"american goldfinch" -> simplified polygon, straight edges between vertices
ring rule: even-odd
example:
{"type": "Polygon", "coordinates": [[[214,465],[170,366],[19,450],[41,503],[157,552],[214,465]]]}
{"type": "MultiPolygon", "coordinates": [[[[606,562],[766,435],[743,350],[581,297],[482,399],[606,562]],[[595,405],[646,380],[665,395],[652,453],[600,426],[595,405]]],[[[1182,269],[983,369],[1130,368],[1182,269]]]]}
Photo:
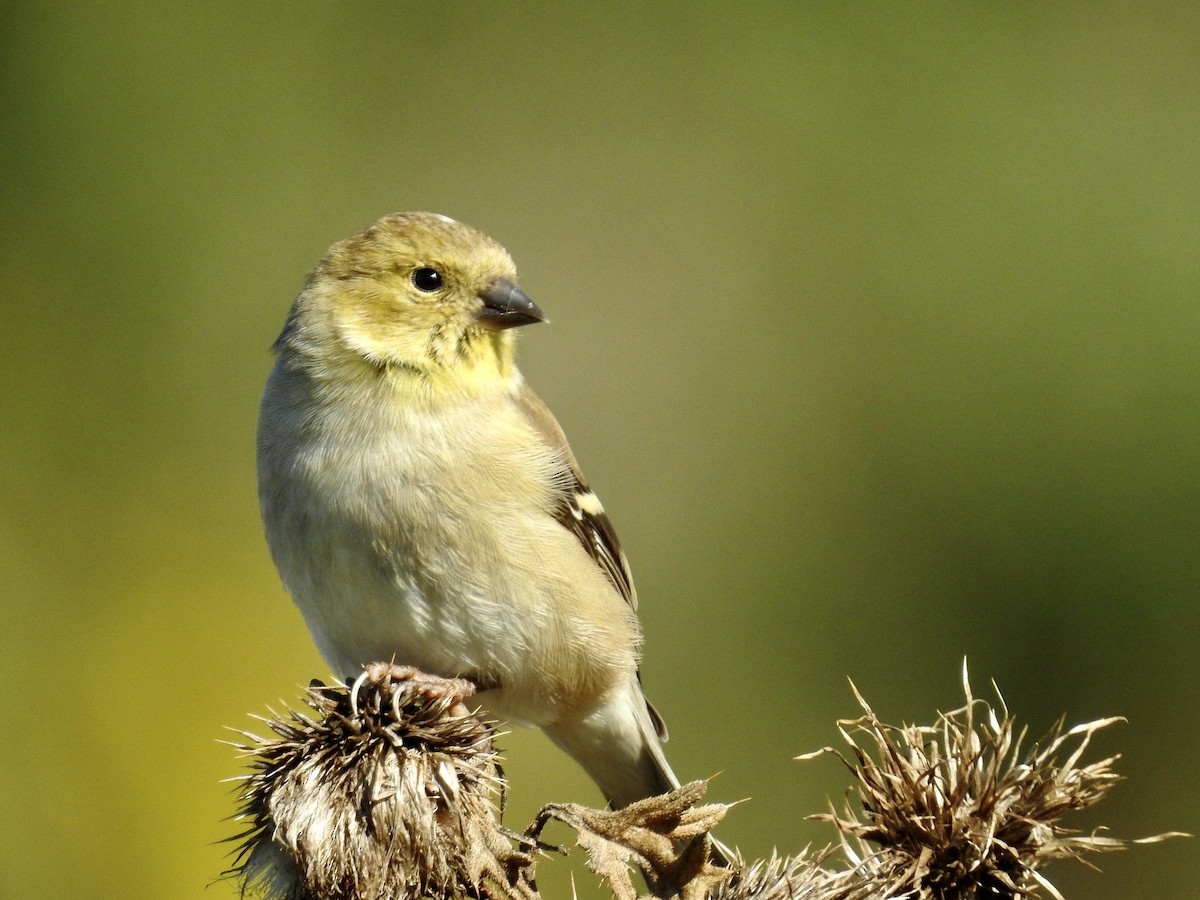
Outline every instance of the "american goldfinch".
{"type": "Polygon", "coordinates": [[[679,786],[661,750],[666,729],[643,695],[637,672],[641,637],[629,567],[604,509],[589,488],[555,418],[525,383],[514,363],[514,329],[545,320],[539,307],[518,287],[514,262],[496,241],[465,224],[430,213],[392,214],[333,246],[309,276],[274,347],[278,354],[262,400],[258,437],[259,492],[266,536],[283,582],[301,610],[323,656],[339,676],[351,677],[372,661],[394,661],[438,676],[467,678],[478,684],[480,704],[496,718],[540,727],[588,772],[615,807],[679,786]]]}

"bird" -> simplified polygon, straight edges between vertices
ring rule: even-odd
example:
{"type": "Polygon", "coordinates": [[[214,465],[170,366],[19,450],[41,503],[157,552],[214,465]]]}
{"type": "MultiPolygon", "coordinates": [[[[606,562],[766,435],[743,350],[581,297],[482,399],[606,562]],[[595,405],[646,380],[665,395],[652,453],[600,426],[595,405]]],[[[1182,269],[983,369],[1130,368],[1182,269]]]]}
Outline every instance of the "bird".
{"type": "Polygon", "coordinates": [[[433,212],[388,214],[367,228],[333,245],[309,275],[274,346],[276,357],[262,399],[257,439],[259,498],[267,542],[283,583],[301,612],[324,660],[346,680],[373,662],[390,661],[441,677],[466,679],[477,685],[480,706],[496,719],[540,728],[585,770],[614,809],[680,786],[664,754],[665,725],[643,693],[639,672],[642,640],[630,567],[603,505],[588,485],[555,417],[525,382],[514,361],[516,331],[547,320],[540,307],[519,287],[514,261],[497,241],[473,227],[433,212]]]}

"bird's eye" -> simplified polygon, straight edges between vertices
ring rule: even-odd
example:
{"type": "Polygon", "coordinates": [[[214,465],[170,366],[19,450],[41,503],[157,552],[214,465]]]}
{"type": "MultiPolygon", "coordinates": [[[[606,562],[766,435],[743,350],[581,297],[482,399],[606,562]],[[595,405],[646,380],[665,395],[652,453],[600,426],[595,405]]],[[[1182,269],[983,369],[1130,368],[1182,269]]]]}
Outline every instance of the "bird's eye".
{"type": "Polygon", "coordinates": [[[415,287],[424,292],[433,292],[441,288],[443,283],[441,273],[433,268],[427,267],[423,267],[415,270],[412,275],[412,281],[415,287]]]}

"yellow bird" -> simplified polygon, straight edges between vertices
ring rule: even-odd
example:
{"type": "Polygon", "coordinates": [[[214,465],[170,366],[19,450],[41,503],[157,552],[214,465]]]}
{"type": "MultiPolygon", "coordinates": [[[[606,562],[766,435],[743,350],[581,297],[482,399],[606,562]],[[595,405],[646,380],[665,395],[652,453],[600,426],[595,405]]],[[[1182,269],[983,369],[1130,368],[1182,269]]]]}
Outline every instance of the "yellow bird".
{"type": "Polygon", "coordinates": [[[558,424],[514,366],[514,329],[545,319],[539,307],[518,287],[514,262],[496,241],[465,224],[431,213],[399,213],[335,244],[309,276],[275,345],[278,356],[263,395],[258,435],[258,473],[261,508],[271,553],[322,654],[338,675],[351,678],[370,662],[391,660],[443,677],[465,677],[478,684],[480,704],[494,717],[539,727],[589,773],[612,805],[620,806],[679,786],[660,745],[666,729],[643,695],[637,672],[641,637],[629,567],[604,509],[587,484],[558,424]]]}

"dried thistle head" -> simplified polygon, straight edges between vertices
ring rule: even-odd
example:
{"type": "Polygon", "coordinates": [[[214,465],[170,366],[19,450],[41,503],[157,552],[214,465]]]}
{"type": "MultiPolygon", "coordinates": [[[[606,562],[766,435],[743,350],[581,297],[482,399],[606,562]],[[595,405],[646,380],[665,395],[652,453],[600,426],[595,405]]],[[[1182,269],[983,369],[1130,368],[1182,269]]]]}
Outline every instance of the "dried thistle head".
{"type": "Polygon", "coordinates": [[[235,871],[244,892],[276,900],[369,900],[376,898],[525,897],[514,874],[529,863],[528,856],[515,850],[508,834],[498,823],[494,799],[502,783],[489,727],[465,708],[474,688],[468,682],[435,678],[397,667],[376,666],[352,687],[312,685],[305,699],[316,715],[295,712],[264,720],[277,736],[267,741],[247,734],[254,744],[240,748],[254,761],[240,792],[240,819],[248,821],[235,871]]]}
{"type": "Polygon", "coordinates": [[[731,878],[710,895],[710,900],[884,900],[885,895],[878,891],[876,885],[863,881],[855,870],[836,870],[825,867],[825,863],[834,851],[834,847],[826,847],[812,854],[807,849],[788,857],[773,856],[738,868],[731,878]]]}
{"type": "MultiPolygon", "coordinates": [[[[842,844],[862,884],[876,886],[877,896],[977,900],[1036,896],[1040,887],[1055,897],[1061,896],[1040,871],[1049,860],[1124,849],[1132,842],[1077,832],[1060,824],[1065,814],[1097,804],[1121,778],[1111,769],[1118,755],[1085,765],[1080,762],[1095,733],[1120,719],[1104,719],[1065,729],[1061,720],[1048,735],[1022,750],[1027,730],[1018,733],[1001,697],[999,713],[987,703],[972,697],[964,666],[965,706],[940,716],[934,726],[895,726],[882,723],[856,691],[864,716],[838,723],[854,759],[841,758],[857,777],[858,813],[848,799],[844,817],[832,813],[813,817],[832,823],[842,834],[842,844]]],[[[1142,840],[1162,840],[1172,834],[1142,840]]]]}
{"type": "Polygon", "coordinates": [[[663,794],[646,798],[617,809],[593,809],[577,804],[549,804],[543,807],[524,835],[532,842],[540,842],[541,831],[551,819],[562,823],[576,831],[578,844],[586,851],[588,868],[603,878],[613,892],[615,900],[637,900],[629,865],[631,861],[641,870],[654,897],[677,897],[681,900],[705,900],[742,865],[739,857],[727,865],[714,862],[709,833],[731,807],[720,803],[700,805],[708,786],[706,781],[695,781],[663,794]]]}

